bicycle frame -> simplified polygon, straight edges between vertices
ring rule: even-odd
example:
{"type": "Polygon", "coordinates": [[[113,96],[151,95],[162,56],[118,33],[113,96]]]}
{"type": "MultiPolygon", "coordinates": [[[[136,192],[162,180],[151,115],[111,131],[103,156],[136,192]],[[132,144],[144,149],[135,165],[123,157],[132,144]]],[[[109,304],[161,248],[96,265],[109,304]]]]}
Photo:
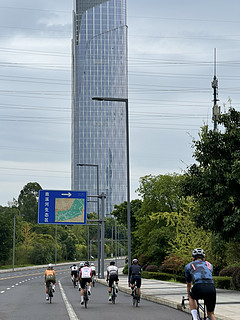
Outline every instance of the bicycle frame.
{"type": "Polygon", "coordinates": [[[86,283],[84,290],[84,296],[83,294],[84,298],[84,302],[85,308],[87,308],[88,300],[89,300],[88,295],[88,283],[86,283]]]}
{"type": "MultiPolygon", "coordinates": [[[[209,319],[207,315],[205,301],[203,300],[203,304],[199,302],[199,300],[197,300],[197,312],[199,320],[205,320],[209,319]],[[203,313],[203,317],[202,315],[203,313]]],[[[184,297],[183,295],[182,300],[182,309],[186,309],[185,302],[185,301],[189,301],[189,299],[184,297]]],[[[200,299],[200,301],[201,300],[203,299],[200,299]]]]}
{"type": "Polygon", "coordinates": [[[53,292],[53,284],[51,281],[49,287],[48,292],[50,304],[52,302],[53,292]]]}
{"type": "Polygon", "coordinates": [[[111,299],[112,297],[111,301],[112,299],[112,304],[115,304],[116,296],[116,290],[115,281],[113,281],[112,288],[112,295],[111,299]]]}

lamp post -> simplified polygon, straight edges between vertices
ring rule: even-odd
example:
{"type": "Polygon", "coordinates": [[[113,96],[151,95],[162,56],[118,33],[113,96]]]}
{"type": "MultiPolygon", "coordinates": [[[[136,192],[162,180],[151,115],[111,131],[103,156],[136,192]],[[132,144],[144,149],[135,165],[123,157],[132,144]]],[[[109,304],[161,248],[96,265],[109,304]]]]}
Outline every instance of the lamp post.
{"type": "Polygon", "coordinates": [[[128,271],[131,265],[131,233],[130,214],[130,175],[129,156],[129,129],[128,110],[128,99],[123,98],[105,97],[92,97],[92,100],[99,101],[121,102],[125,103],[126,113],[126,140],[127,160],[127,219],[128,239],[128,271]]]}
{"type": "MultiPolygon", "coordinates": [[[[98,277],[100,274],[100,242],[100,235],[99,216],[99,198],[97,198],[97,210],[98,228],[97,234],[98,242],[98,247],[97,245],[98,253],[98,277]]],[[[99,166],[95,164],[88,164],[80,163],[76,165],[81,167],[85,166],[90,167],[95,167],[97,171],[97,196],[99,196],[99,166]]]]}
{"type": "Polygon", "coordinates": [[[14,217],[13,230],[13,270],[14,272],[15,257],[15,233],[16,221],[16,217],[14,213],[14,217]]]}

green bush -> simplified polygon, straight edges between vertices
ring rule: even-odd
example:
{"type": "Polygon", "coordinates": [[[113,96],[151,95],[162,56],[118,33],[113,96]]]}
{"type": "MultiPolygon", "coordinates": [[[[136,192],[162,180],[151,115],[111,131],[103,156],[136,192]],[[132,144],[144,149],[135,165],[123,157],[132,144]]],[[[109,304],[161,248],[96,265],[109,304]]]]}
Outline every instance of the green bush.
{"type": "MultiPolygon", "coordinates": [[[[186,283],[185,277],[184,276],[169,274],[171,273],[153,272],[142,271],[142,278],[151,279],[153,279],[165,281],[174,281],[182,283],[186,283]]],[[[232,289],[232,277],[221,277],[215,276],[213,277],[216,288],[225,289],[232,289]]],[[[240,279],[240,271],[239,273],[239,281],[240,279]]]]}
{"type": "Polygon", "coordinates": [[[240,267],[238,267],[234,272],[232,276],[232,280],[233,288],[237,290],[239,290],[240,288],[240,267]]]}
{"type": "Polygon", "coordinates": [[[235,271],[236,270],[240,268],[239,266],[229,266],[231,267],[227,267],[223,269],[219,272],[219,276],[223,276],[224,277],[228,276],[231,277],[235,271]]]}
{"type": "Polygon", "coordinates": [[[142,277],[145,278],[149,279],[153,279],[165,281],[175,281],[183,283],[187,282],[186,281],[184,276],[175,275],[167,273],[155,272],[151,272],[143,271],[142,273],[142,277]]]}
{"type": "Polygon", "coordinates": [[[232,277],[228,276],[224,276],[223,278],[223,276],[219,277],[220,276],[215,276],[213,277],[214,283],[216,288],[223,289],[232,289],[232,277]]]}
{"type": "Polygon", "coordinates": [[[150,272],[158,272],[159,270],[158,266],[156,265],[150,265],[146,267],[145,270],[145,271],[150,272]]]}
{"type": "Polygon", "coordinates": [[[125,265],[122,272],[124,273],[122,274],[128,274],[128,264],[125,264],[125,265]]]}

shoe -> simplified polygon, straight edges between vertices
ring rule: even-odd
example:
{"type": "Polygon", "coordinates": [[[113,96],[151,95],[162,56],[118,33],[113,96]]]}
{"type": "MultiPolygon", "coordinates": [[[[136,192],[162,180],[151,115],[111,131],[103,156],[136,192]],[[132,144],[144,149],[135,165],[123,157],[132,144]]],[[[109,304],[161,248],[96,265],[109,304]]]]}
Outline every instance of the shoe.
{"type": "Polygon", "coordinates": [[[81,300],[80,304],[81,303],[82,306],[84,304],[84,300],[81,300]]]}
{"type": "Polygon", "coordinates": [[[46,296],[46,300],[48,301],[49,300],[49,296],[47,294],[46,296]]]}
{"type": "Polygon", "coordinates": [[[88,291],[88,295],[91,295],[91,291],[89,289],[88,291]]]}
{"type": "Polygon", "coordinates": [[[110,295],[108,300],[111,301],[112,299],[110,295]]]}
{"type": "Polygon", "coordinates": [[[116,293],[118,293],[118,287],[116,287],[116,293]]]}
{"type": "Polygon", "coordinates": [[[134,293],[132,289],[131,295],[132,295],[133,297],[134,293]]]}

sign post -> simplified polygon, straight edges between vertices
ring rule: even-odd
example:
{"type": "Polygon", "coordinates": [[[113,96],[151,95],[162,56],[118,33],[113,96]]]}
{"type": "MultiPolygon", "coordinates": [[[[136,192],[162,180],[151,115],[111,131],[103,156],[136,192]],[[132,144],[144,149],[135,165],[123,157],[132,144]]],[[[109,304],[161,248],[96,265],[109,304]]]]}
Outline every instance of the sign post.
{"type": "Polygon", "coordinates": [[[39,193],[38,221],[39,224],[48,224],[71,225],[80,224],[85,225],[87,222],[86,208],[87,200],[87,191],[78,191],[45,190],[40,190],[39,193]]]}

